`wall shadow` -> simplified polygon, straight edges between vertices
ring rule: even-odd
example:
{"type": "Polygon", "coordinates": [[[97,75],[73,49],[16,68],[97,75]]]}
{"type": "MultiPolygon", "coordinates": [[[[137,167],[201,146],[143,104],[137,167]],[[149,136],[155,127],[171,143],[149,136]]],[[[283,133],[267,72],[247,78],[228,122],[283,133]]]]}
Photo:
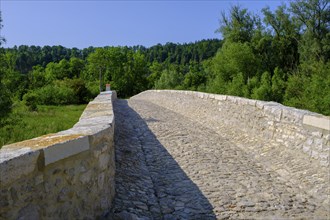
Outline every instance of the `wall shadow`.
{"type": "Polygon", "coordinates": [[[162,123],[152,118],[144,119],[133,109],[128,104],[127,100],[116,100],[114,104],[115,124],[116,173],[116,193],[108,219],[131,219],[144,217],[147,219],[216,219],[212,206],[208,200],[203,194],[198,187],[186,174],[175,160],[148,127],[147,123],[162,123]]]}

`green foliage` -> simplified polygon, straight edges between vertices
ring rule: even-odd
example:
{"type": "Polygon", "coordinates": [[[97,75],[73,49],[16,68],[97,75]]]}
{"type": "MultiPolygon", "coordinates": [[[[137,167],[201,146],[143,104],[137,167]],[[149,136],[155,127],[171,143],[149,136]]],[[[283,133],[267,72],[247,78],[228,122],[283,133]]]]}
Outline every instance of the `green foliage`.
{"type": "Polygon", "coordinates": [[[33,91],[27,93],[23,96],[23,100],[25,104],[28,108],[29,111],[36,111],[38,110],[37,105],[38,99],[38,95],[33,91]]]}
{"type": "MultiPolygon", "coordinates": [[[[7,41],[6,40],[3,36],[1,36],[0,34],[0,46],[7,41]]],[[[3,27],[2,23],[3,19],[2,21],[2,15],[0,10],[0,31],[2,28],[3,27]]],[[[1,34],[1,31],[0,32],[1,34]]]]}
{"type": "Polygon", "coordinates": [[[272,94],[271,87],[271,77],[269,72],[264,72],[261,77],[261,79],[259,87],[254,88],[251,96],[253,99],[257,99],[261,100],[270,101],[271,99],[272,94]]]}
{"type": "Polygon", "coordinates": [[[189,72],[184,76],[183,85],[184,89],[195,90],[199,90],[197,89],[202,87],[200,86],[205,86],[207,80],[206,75],[203,69],[199,64],[195,62],[191,62],[189,68],[189,72]]]}
{"type": "Polygon", "coordinates": [[[272,78],[272,84],[271,88],[272,92],[272,100],[277,102],[282,103],[286,87],[285,79],[284,77],[284,73],[281,69],[277,68],[276,68],[274,72],[274,74],[272,78]]]}
{"type": "Polygon", "coordinates": [[[149,69],[150,73],[148,77],[147,76],[148,86],[149,88],[153,88],[155,87],[155,83],[161,76],[163,68],[163,65],[155,61],[149,66],[149,69]]]}
{"type": "Polygon", "coordinates": [[[10,113],[11,109],[12,101],[10,97],[10,94],[6,87],[0,82],[0,124],[1,126],[2,122],[9,113],[10,113]]]}
{"type": "Polygon", "coordinates": [[[240,43],[226,42],[216,55],[213,61],[214,68],[215,74],[222,78],[226,83],[232,80],[237,73],[242,73],[245,82],[251,77],[257,73],[259,60],[255,56],[252,50],[247,43],[240,43]]]}
{"type": "Polygon", "coordinates": [[[328,115],[330,115],[330,63],[324,64],[321,62],[307,65],[301,65],[297,73],[289,77],[288,82],[287,88],[285,94],[284,104],[291,106],[302,108],[317,112],[328,115]]]}
{"type": "Polygon", "coordinates": [[[256,29],[260,28],[260,19],[256,16],[253,15],[245,9],[241,9],[237,4],[236,6],[231,7],[229,16],[226,15],[225,12],[222,12],[220,22],[220,28],[216,32],[220,32],[227,41],[235,42],[240,43],[250,42],[253,36],[256,29]]]}
{"type": "Polygon", "coordinates": [[[84,81],[81,79],[69,79],[65,78],[67,79],[55,81],[52,83],[40,88],[33,91],[28,92],[27,94],[34,93],[36,96],[36,100],[38,104],[45,105],[59,105],[78,104],[87,103],[92,97],[91,92],[87,88],[84,81]]]}
{"type": "Polygon", "coordinates": [[[319,61],[328,62],[330,58],[330,33],[330,18],[329,14],[330,14],[329,0],[296,0],[291,3],[290,11],[292,11],[293,15],[300,27],[303,32],[302,38],[299,45],[299,49],[301,56],[301,60],[306,62],[311,61],[319,61]]]}
{"type": "Polygon", "coordinates": [[[45,68],[39,65],[33,67],[32,71],[29,72],[28,76],[29,84],[29,88],[32,89],[36,89],[42,87],[47,84],[47,83],[45,75],[45,68]]]}
{"type": "Polygon", "coordinates": [[[247,93],[247,85],[245,83],[244,77],[242,73],[240,73],[235,76],[234,77],[232,81],[228,85],[227,92],[229,95],[238,96],[245,96],[247,93]]]}
{"type": "Polygon", "coordinates": [[[0,126],[3,124],[6,117],[10,112],[12,103],[10,91],[8,90],[6,86],[3,82],[3,78],[4,76],[5,70],[2,64],[3,64],[3,58],[2,60],[3,55],[4,54],[0,53],[0,126]]]}
{"type": "Polygon", "coordinates": [[[176,70],[174,66],[173,66],[168,69],[166,69],[162,72],[161,76],[157,82],[156,80],[155,87],[157,89],[179,89],[183,81],[183,76],[178,72],[176,70]]]}
{"type": "Polygon", "coordinates": [[[91,99],[95,97],[100,93],[99,88],[99,82],[97,81],[87,81],[85,85],[87,89],[91,99]]]}

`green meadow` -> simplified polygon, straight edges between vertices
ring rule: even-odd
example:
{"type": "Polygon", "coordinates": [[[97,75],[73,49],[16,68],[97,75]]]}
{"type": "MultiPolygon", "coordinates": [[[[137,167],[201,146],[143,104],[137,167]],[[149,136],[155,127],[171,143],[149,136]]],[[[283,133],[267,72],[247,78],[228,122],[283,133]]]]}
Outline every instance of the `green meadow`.
{"type": "Polygon", "coordinates": [[[58,106],[54,106],[38,105],[38,111],[29,111],[25,105],[21,104],[15,104],[12,112],[4,124],[0,128],[0,148],[4,145],[25,140],[51,133],[54,133],[71,128],[79,119],[86,105],[74,105],[58,106]]]}

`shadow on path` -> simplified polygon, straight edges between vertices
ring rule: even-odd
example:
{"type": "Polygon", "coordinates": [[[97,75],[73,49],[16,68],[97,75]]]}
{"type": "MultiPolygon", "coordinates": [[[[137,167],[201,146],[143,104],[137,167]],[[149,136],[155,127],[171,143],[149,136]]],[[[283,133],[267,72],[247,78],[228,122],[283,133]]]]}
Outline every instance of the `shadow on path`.
{"type": "Polygon", "coordinates": [[[135,111],[131,108],[126,100],[118,100],[114,103],[115,123],[116,172],[116,194],[111,214],[110,219],[216,219],[212,206],[208,200],[196,185],[186,174],[157,138],[148,127],[147,123],[162,123],[154,119],[144,119],[135,111]]]}

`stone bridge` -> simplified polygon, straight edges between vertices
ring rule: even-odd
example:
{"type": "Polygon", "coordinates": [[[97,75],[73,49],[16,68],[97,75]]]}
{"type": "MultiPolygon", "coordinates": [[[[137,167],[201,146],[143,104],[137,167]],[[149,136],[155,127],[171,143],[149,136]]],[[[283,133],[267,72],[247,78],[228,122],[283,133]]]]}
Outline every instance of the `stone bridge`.
{"type": "Polygon", "coordinates": [[[201,219],[330,219],[330,185],[329,164],[330,142],[330,122],[329,117],[306,111],[283,106],[277,103],[252,100],[243,98],[186,91],[153,90],[144,92],[127,100],[116,100],[115,93],[108,92],[100,95],[88,105],[80,120],[72,129],[3,147],[0,152],[1,189],[0,194],[0,219],[201,219]]]}

